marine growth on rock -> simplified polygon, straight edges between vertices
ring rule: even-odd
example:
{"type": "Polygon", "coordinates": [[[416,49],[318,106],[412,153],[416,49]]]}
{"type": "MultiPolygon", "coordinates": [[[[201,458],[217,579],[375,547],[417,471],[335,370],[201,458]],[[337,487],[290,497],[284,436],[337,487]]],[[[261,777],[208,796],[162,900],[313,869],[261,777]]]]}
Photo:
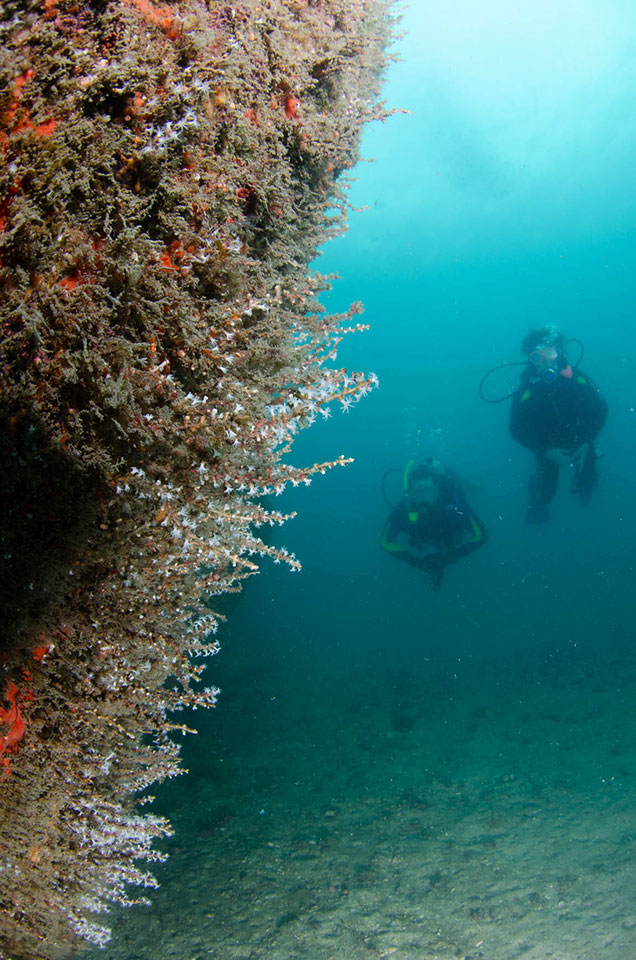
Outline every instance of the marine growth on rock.
{"type": "Polygon", "coordinates": [[[375,385],[373,376],[336,367],[336,346],[345,333],[358,329],[359,303],[341,316],[327,316],[318,299],[331,280],[308,269],[323,243],[346,227],[347,171],[356,163],[363,123],[387,116],[377,99],[394,25],[391,4],[382,0],[254,0],[233,5],[210,0],[5,0],[0,10],[0,284],[0,447],[2,453],[0,531],[0,954],[17,958],[49,958],[88,942],[103,944],[110,934],[100,915],[111,902],[144,902],[133,890],[155,884],[144,862],[161,859],[152,842],[170,831],[169,823],[139,810],[139,792],[179,771],[175,710],[214,704],[217,691],[200,681],[205,656],[216,651],[214,597],[238,589],[264,555],[297,568],[296,559],[260,532],[286,520],[261,499],[347,460],[297,467],[288,460],[294,435],[337,404],[347,407],[375,385]]]}

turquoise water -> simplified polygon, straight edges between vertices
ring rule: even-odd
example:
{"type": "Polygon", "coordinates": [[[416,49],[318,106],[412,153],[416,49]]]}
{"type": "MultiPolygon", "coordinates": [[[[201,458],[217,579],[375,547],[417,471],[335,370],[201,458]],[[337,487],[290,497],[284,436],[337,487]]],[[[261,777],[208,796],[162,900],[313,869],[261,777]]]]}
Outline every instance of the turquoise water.
{"type": "MultiPolygon", "coordinates": [[[[627,2],[474,3],[428,0],[407,7],[399,53],[384,94],[389,102],[410,111],[368,131],[361,165],[351,195],[355,212],[346,238],[331,242],[318,266],[342,274],[328,303],[335,310],[362,298],[371,332],[351,336],[338,357],[343,366],[376,371],[381,387],[350,412],[318,425],[299,439],[292,459],[299,464],[351,454],[356,463],[279,497],[275,504],[300,514],[276,535],[304,564],[299,575],[266,564],[230,612],[209,676],[223,691],[216,711],[193,718],[201,733],[183,744],[189,775],[161,789],[156,808],[171,817],[176,830],[153,907],[115,916],[115,937],[101,957],[243,960],[483,958],[487,960],[624,960],[636,951],[636,913],[633,906],[636,754],[636,665],[633,650],[635,360],[634,339],[636,193],[632,173],[636,144],[636,14],[627,2]],[[532,458],[507,433],[508,406],[481,403],[477,385],[489,367],[521,359],[520,343],[528,328],[548,322],[585,343],[584,369],[599,383],[610,405],[597,496],[583,509],[562,480],[549,525],[533,528],[522,523],[532,458]],[[379,536],[389,509],[381,488],[384,473],[426,454],[440,458],[466,478],[471,502],[490,530],[488,546],[449,569],[442,591],[434,595],[422,575],[380,551],[379,536]]],[[[399,497],[399,471],[384,486],[390,503],[399,497]]]]}

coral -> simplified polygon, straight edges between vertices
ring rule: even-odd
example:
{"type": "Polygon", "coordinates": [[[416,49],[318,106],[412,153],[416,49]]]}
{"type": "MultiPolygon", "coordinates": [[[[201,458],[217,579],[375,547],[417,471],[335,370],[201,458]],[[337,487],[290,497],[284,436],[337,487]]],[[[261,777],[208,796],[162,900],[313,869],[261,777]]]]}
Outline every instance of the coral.
{"type": "Polygon", "coordinates": [[[297,569],[297,560],[262,533],[287,519],[262,501],[347,459],[297,468],[286,461],[295,435],[337,404],[347,408],[375,385],[374,377],[335,367],[338,343],[346,333],[362,329],[357,303],[345,315],[327,316],[318,299],[331,280],[307,269],[325,240],[346,228],[348,170],[357,162],[362,124],[387,115],[377,97],[394,24],[390,3],[377,0],[252,0],[231,6],[212,0],[180,0],[170,5],[144,0],[6,0],[1,9],[0,176],[0,445],[3,463],[0,574],[0,690],[0,776],[0,951],[17,958],[49,958],[87,942],[106,943],[109,930],[93,918],[113,901],[132,904],[127,888],[155,883],[138,863],[160,858],[153,841],[171,831],[168,822],[140,813],[135,801],[153,783],[180,773],[175,710],[214,705],[218,691],[201,683],[205,657],[217,651],[214,597],[238,590],[264,555],[297,569]]]}

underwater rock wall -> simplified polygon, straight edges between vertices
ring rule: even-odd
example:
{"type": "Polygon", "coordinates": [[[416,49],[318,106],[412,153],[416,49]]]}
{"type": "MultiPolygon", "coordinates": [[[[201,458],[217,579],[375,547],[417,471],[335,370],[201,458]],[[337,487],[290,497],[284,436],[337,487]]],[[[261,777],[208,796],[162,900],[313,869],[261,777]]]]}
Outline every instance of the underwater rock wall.
{"type": "Polygon", "coordinates": [[[317,299],[330,281],[307,270],[321,243],[345,228],[347,171],[356,163],[362,124],[387,115],[377,96],[393,27],[389,1],[375,0],[254,0],[237,4],[184,0],[168,5],[146,0],[5,0],[0,11],[0,284],[0,447],[2,454],[0,537],[0,955],[24,958],[56,957],[86,942],[103,944],[110,936],[99,915],[112,900],[131,904],[130,885],[154,886],[143,862],[161,857],[151,844],[171,827],[134,806],[137,792],[180,771],[174,710],[214,704],[217,691],[201,683],[204,656],[216,651],[214,596],[237,590],[265,555],[298,567],[296,559],[258,533],[286,519],[261,505],[261,498],[346,460],[295,468],[286,461],[294,434],[337,403],[347,407],[373,386],[373,377],[333,367],[338,341],[358,324],[359,303],[343,316],[327,316],[317,299]]]}

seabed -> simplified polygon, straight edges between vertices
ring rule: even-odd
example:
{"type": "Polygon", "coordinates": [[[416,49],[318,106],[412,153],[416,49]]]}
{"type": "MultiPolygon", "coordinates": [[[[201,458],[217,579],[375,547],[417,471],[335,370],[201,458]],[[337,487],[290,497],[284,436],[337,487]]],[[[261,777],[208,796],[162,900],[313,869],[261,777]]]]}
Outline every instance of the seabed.
{"type": "Polygon", "coordinates": [[[626,960],[636,944],[633,781],[636,770],[636,662],[626,651],[603,656],[584,644],[544,656],[535,648],[507,659],[484,652],[459,659],[423,644],[419,650],[366,674],[353,668],[348,677],[310,676],[307,663],[285,668],[284,687],[275,663],[245,663],[226,679],[223,707],[213,714],[217,747],[201,740],[192,746],[191,775],[171,785],[165,796],[177,832],[151,908],[123,913],[115,922],[113,943],[98,955],[104,960],[292,960],[364,960],[375,957],[402,960],[626,960]]]}

